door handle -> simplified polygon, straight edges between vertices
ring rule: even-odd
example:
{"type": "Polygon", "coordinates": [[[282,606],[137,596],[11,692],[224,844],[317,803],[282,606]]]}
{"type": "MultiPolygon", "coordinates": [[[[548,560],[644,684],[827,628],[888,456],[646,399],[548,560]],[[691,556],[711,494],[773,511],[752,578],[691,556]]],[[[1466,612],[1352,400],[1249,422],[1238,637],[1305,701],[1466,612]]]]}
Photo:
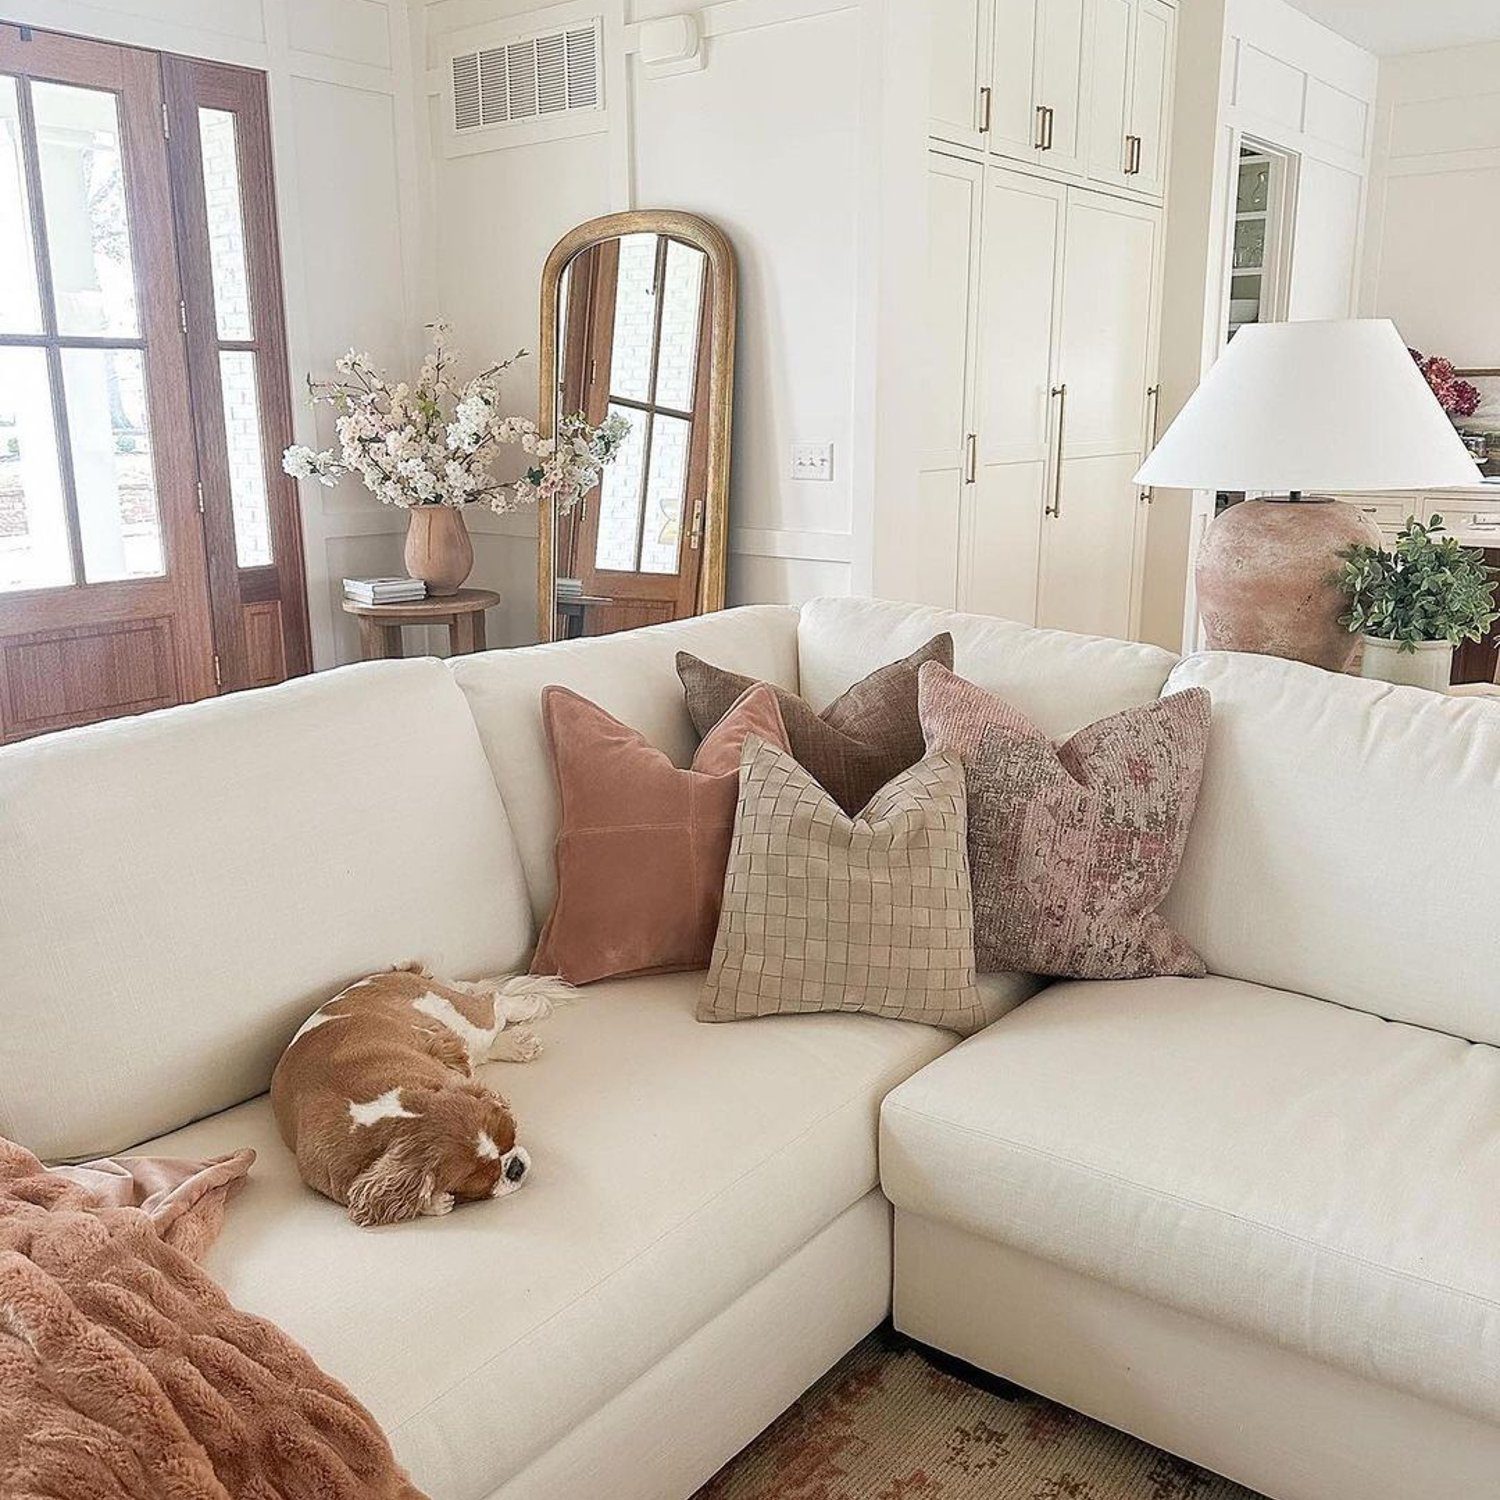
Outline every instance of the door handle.
{"type": "Polygon", "coordinates": [[[1036,131],[1033,143],[1035,150],[1051,150],[1053,145],[1054,111],[1050,106],[1039,104],[1036,108],[1036,131]]]}
{"type": "Polygon", "coordinates": [[[992,119],[992,90],[990,86],[982,86],[979,90],[979,121],[978,130],[980,134],[987,134],[991,131],[992,119]]]}
{"type": "Polygon", "coordinates": [[[964,485],[973,485],[977,479],[977,433],[970,433],[965,436],[964,485]]]}
{"type": "MultiPolygon", "coordinates": [[[[1158,382],[1147,387],[1149,419],[1147,425],[1147,445],[1146,452],[1148,456],[1156,445],[1160,386],[1158,382]]],[[[1154,486],[1145,486],[1141,492],[1141,500],[1148,505],[1154,502],[1154,486]]]]}
{"type": "Polygon", "coordinates": [[[1061,515],[1063,445],[1067,389],[1066,382],[1050,388],[1050,395],[1058,400],[1058,413],[1056,425],[1056,439],[1052,502],[1044,507],[1044,514],[1057,519],[1061,515]]]}
{"type": "Polygon", "coordinates": [[[1129,163],[1126,171],[1131,175],[1139,175],[1141,169],[1142,139],[1139,135],[1131,135],[1127,137],[1129,149],[1129,163]]]}

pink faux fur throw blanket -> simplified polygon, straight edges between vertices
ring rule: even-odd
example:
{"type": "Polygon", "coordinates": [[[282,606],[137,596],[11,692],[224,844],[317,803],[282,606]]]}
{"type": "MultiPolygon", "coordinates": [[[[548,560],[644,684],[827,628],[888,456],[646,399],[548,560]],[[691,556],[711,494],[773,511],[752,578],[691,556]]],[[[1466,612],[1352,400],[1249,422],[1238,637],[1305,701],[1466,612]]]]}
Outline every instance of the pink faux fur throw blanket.
{"type": "Polygon", "coordinates": [[[195,1262],[220,1231],[225,1203],[254,1161],[249,1150],[204,1163],[157,1158],[128,1158],[48,1170],[33,1154],[0,1138],[0,1498],[23,1500],[421,1500],[370,1414],[278,1327],[235,1309],[218,1286],[195,1262]]]}

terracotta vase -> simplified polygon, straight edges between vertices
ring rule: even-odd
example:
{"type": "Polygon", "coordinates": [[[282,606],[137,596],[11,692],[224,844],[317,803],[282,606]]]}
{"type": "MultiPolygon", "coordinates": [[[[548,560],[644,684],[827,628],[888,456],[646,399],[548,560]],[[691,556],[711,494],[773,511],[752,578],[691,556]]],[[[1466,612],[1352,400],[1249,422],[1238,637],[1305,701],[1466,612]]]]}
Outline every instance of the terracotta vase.
{"type": "Polygon", "coordinates": [[[474,563],[472,545],[461,512],[456,508],[445,505],[413,506],[409,511],[409,523],[404,552],[405,562],[409,575],[425,582],[430,596],[443,596],[455,594],[468,578],[474,563]]]}
{"type": "Polygon", "coordinates": [[[1343,552],[1353,544],[1379,545],[1382,537],[1373,522],[1359,508],[1337,500],[1316,499],[1299,501],[1248,500],[1228,508],[1212,522],[1199,549],[1196,570],[1198,602],[1208,648],[1260,653],[1306,662],[1338,672],[1348,669],[1360,640],[1338,622],[1349,603],[1338,577],[1343,552]]]}

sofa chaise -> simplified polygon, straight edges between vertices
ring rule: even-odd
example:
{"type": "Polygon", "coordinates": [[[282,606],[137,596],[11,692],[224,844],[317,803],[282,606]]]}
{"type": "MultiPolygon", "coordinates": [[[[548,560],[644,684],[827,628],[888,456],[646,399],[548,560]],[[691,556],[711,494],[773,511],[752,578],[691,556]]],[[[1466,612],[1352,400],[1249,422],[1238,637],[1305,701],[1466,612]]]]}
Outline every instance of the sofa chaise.
{"type": "Polygon", "coordinates": [[[1391,1500],[1500,1491],[1500,973],[1489,932],[1500,879],[1500,709],[1261,658],[1171,653],[913,606],[824,599],[798,609],[763,605],[610,637],[465,657],[358,665],[270,689],[52,736],[0,751],[0,945],[6,973],[0,1132],[54,1161],[132,1150],[200,1156],[252,1145],[260,1157],[206,1264],[234,1300],[283,1326],[373,1410],[418,1484],[440,1500],[682,1500],[886,1316],[908,1334],[1286,1500],[1391,1500]],[[801,692],[817,704],[943,629],[954,632],[957,671],[1011,700],[1055,735],[1193,682],[1212,691],[1215,721],[1202,801],[1167,913],[1212,970],[1209,979],[1049,984],[1014,974],[984,981],[991,1025],[971,1039],[862,1015],[789,1016],[715,1027],[694,1022],[697,974],[601,982],[546,1024],[541,1062],[487,1074],[511,1098],[536,1169],[524,1193],[409,1225],[362,1231],[300,1183],[264,1095],[278,1054],[310,1010],[359,973],[416,957],[457,978],[523,968],[552,897],[556,805],[538,709],[541,687],[558,681],[604,705],[683,763],[693,742],[673,664],[678,648],[801,692]]]}

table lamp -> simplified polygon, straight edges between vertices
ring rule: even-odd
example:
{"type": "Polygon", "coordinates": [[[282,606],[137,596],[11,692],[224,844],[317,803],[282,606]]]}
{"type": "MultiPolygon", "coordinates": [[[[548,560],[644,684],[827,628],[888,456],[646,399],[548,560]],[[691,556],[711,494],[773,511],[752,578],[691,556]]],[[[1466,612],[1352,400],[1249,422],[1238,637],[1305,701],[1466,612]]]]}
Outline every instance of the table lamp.
{"type": "Polygon", "coordinates": [[[1480,473],[1392,323],[1387,318],[1252,324],[1241,327],[1135,475],[1138,484],[1199,490],[1261,492],[1268,496],[1231,505],[1211,523],[1199,548],[1195,574],[1199,607],[1209,648],[1272,654],[1343,671],[1359,640],[1337,622],[1348,606],[1337,576],[1343,551],[1355,544],[1380,545],[1378,528],[1360,509],[1317,492],[1402,490],[1475,484],[1480,473]]]}

